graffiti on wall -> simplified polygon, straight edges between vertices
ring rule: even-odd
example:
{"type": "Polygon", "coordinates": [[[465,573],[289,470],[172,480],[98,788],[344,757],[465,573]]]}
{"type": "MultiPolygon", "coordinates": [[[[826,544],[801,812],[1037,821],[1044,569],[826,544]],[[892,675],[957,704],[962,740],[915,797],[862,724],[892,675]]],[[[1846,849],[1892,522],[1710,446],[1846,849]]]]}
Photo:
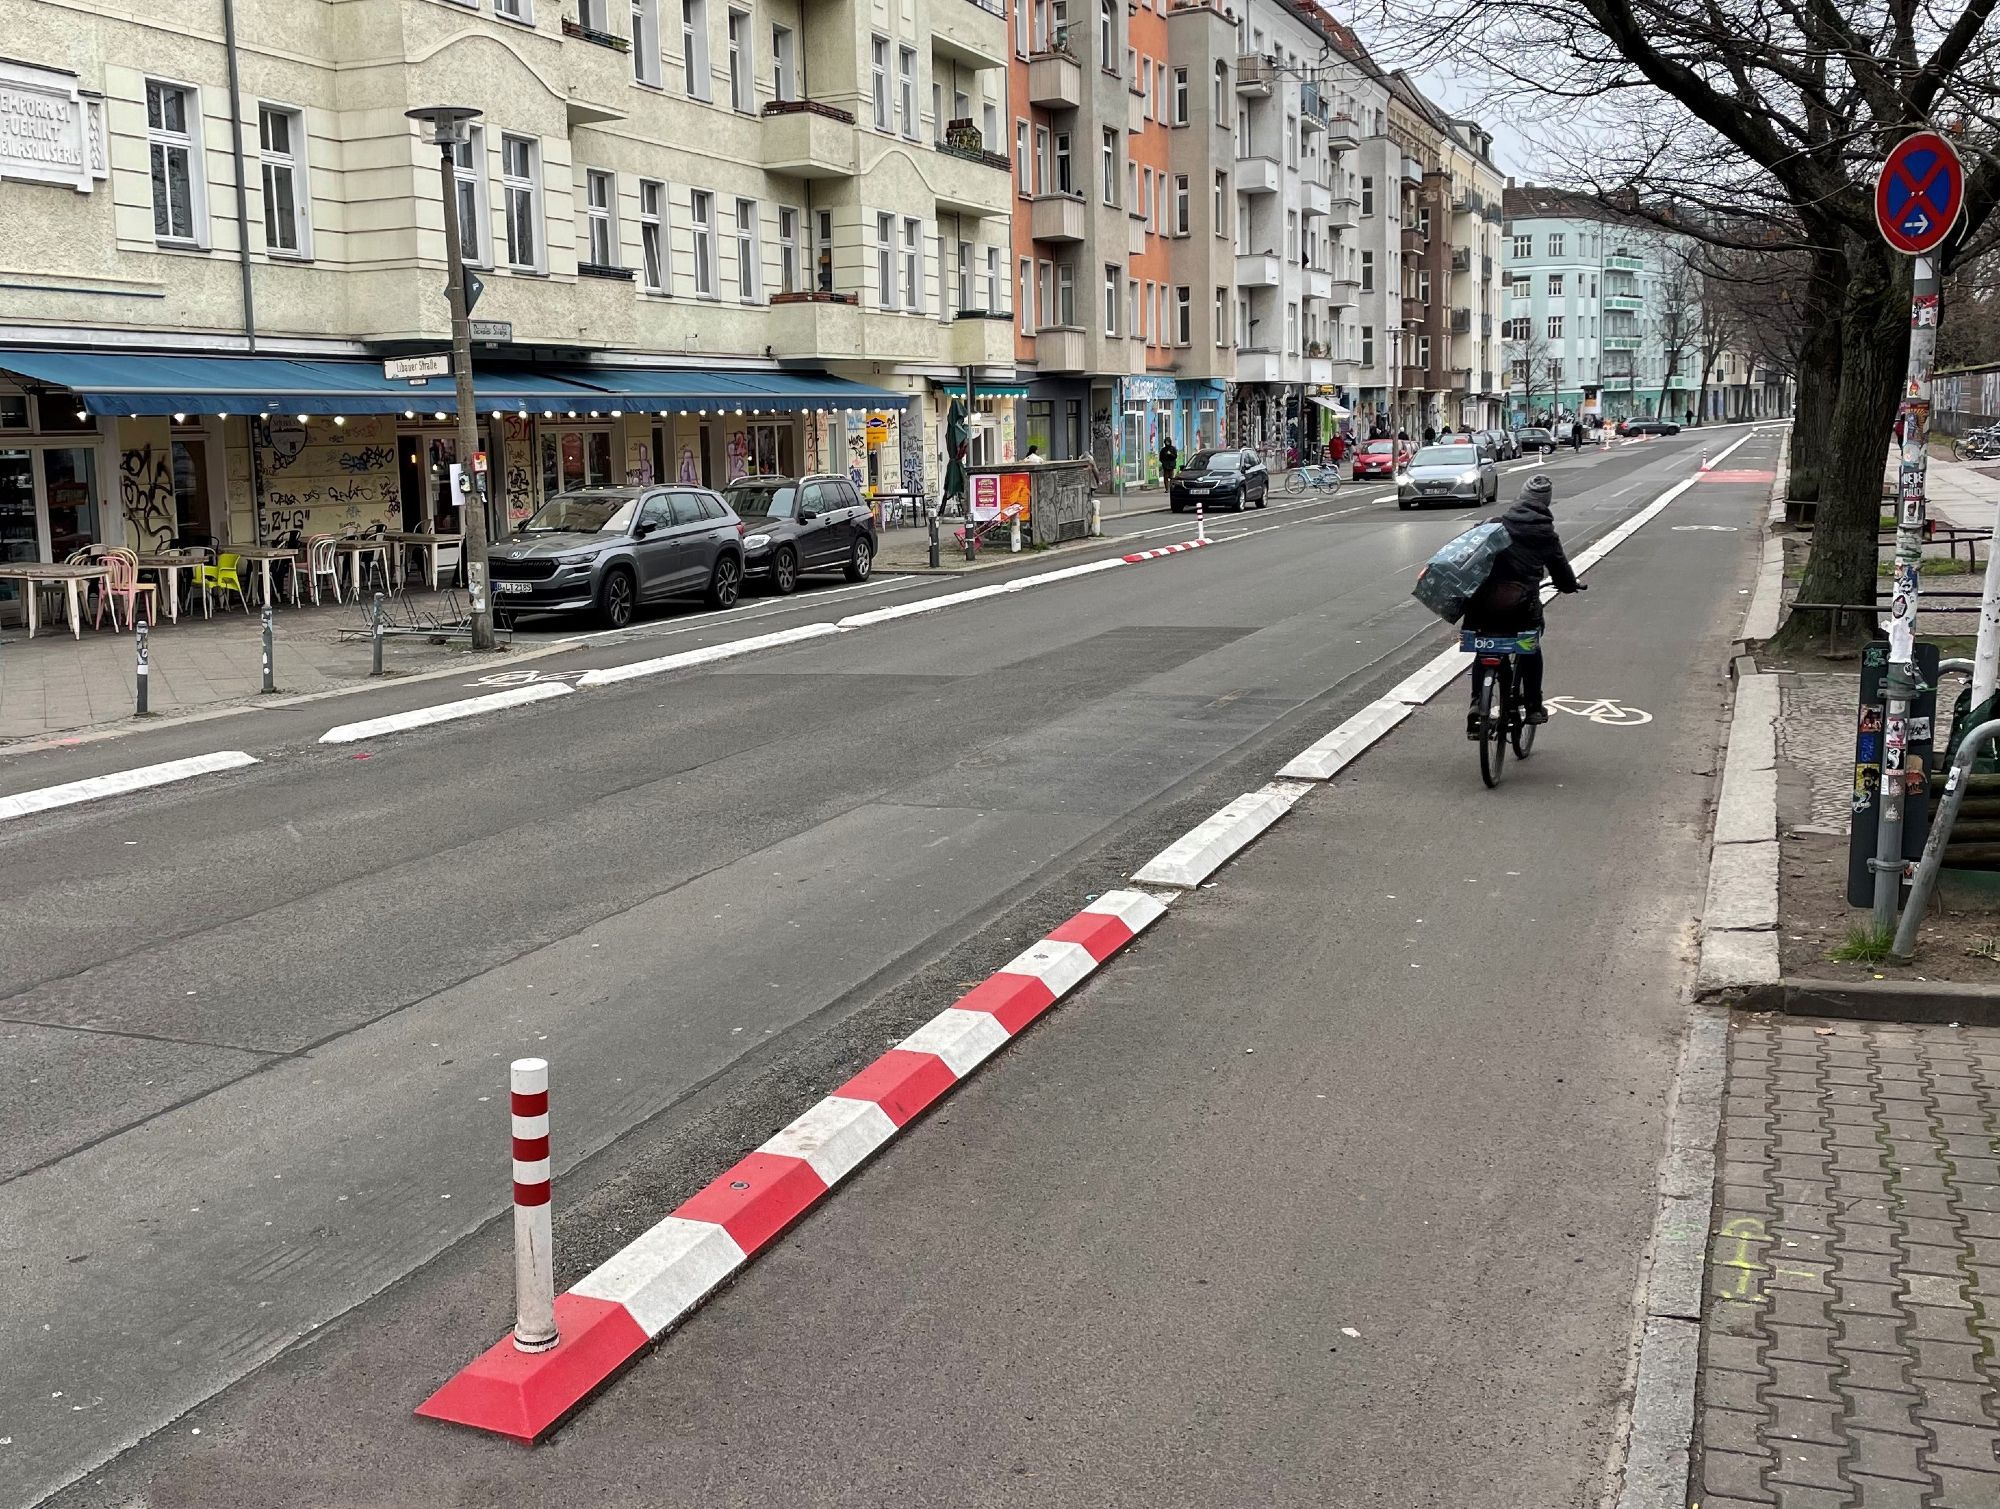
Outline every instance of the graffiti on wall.
{"type": "Polygon", "coordinates": [[[381,522],[394,527],[401,524],[401,481],[397,465],[394,420],[392,416],[352,416],[343,430],[322,437],[311,428],[282,415],[266,421],[263,442],[258,445],[256,461],[262,475],[270,480],[265,497],[267,539],[292,531],[303,533],[336,532],[347,526],[381,522]]]}
{"type": "Polygon", "coordinates": [[[171,451],[148,444],[122,451],[120,458],[120,503],[133,539],[158,547],[171,540],[178,530],[171,451]]]}
{"type": "Polygon", "coordinates": [[[506,512],[510,524],[522,523],[533,513],[535,506],[535,484],[531,462],[533,451],[531,422],[516,416],[506,416],[502,422],[502,443],[505,468],[503,483],[506,512]]]}
{"type": "Polygon", "coordinates": [[[901,477],[901,490],[922,494],[925,489],[922,422],[912,410],[906,409],[901,416],[899,430],[901,477]]]}

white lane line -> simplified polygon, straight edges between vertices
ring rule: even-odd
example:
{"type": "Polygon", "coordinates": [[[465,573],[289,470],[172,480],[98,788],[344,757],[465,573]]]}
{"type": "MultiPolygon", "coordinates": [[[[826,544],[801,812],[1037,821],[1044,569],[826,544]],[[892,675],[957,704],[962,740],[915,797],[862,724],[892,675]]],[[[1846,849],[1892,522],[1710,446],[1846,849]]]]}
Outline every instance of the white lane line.
{"type": "MultiPolygon", "coordinates": [[[[1455,681],[1471,662],[1455,647],[1440,653],[1384,695],[1369,704],[1289,761],[1279,772],[1284,779],[1328,780],[1396,727],[1409,713],[1455,681]]],[[[1612,552],[1697,483],[1703,474],[1698,472],[1676,484],[1579,554],[1571,564],[1579,576],[1612,552]]],[[[1756,435],[1753,429],[1710,460],[1712,468],[1756,435]]],[[[1551,586],[1542,591],[1544,603],[1557,594],[1551,586]]],[[[1198,827],[1179,843],[1202,831],[1198,827]]]]}
{"type": "Polygon", "coordinates": [[[224,751],[131,769],[0,797],[0,821],[121,794],[260,763],[255,757],[240,751],[224,751]]]}
{"type": "Polygon", "coordinates": [[[603,686],[755,653],[762,650],[824,637],[840,632],[840,626],[832,622],[818,621],[767,634],[706,646],[661,657],[587,671],[577,680],[580,687],[603,686]]]}
{"type": "Polygon", "coordinates": [[[866,582],[838,587],[827,587],[749,609],[708,610],[670,627],[639,626],[566,635],[546,641],[549,646],[563,646],[625,636],[633,642],[700,631],[721,622],[738,623],[795,611],[810,611],[820,599],[838,595],[887,592],[899,584],[920,581],[914,575],[872,577],[866,582]]]}
{"type": "Polygon", "coordinates": [[[458,719],[476,716],[492,711],[573,694],[573,688],[561,682],[542,682],[481,696],[338,726],[323,734],[319,742],[323,744],[346,743],[458,719]]]}

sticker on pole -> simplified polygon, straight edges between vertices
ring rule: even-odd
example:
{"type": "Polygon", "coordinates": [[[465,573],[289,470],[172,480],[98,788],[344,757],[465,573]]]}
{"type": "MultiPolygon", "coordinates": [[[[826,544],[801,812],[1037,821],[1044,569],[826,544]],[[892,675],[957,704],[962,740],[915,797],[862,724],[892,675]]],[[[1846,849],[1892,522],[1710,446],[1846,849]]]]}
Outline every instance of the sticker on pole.
{"type": "Polygon", "coordinates": [[[1878,229],[1891,247],[1900,252],[1918,256],[1935,250],[1952,230],[1964,206],[1965,168],[1952,147],[1939,133],[1924,131],[1905,136],[1890,151],[1876,180],[1875,207],[1878,229]]]}

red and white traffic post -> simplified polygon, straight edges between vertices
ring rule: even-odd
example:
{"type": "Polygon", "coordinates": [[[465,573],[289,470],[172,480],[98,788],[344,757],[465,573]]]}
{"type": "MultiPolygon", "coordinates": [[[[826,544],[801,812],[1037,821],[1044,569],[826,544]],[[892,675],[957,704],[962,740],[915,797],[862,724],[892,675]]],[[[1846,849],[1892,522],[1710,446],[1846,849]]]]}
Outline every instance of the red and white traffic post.
{"type": "Polygon", "coordinates": [[[514,1347],[524,1352],[540,1352],[554,1347],[559,1340],[554,1311],[554,1281],[550,1195],[548,1064],[544,1058],[514,1060],[511,1066],[511,1099],[517,1319],[513,1335],[514,1347]]]}

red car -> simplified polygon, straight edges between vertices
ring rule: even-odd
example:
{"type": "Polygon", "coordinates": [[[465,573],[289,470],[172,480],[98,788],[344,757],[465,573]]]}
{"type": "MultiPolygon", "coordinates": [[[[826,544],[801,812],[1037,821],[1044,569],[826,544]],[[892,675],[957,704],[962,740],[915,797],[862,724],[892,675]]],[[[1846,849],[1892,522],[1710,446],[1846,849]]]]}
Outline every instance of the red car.
{"type": "Polygon", "coordinates": [[[1407,466],[1416,449],[1412,442],[1389,440],[1372,440],[1361,443],[1354,457],[1351,476],[1356,480],[1371,477],[1390,479],[1407,466]]]}

